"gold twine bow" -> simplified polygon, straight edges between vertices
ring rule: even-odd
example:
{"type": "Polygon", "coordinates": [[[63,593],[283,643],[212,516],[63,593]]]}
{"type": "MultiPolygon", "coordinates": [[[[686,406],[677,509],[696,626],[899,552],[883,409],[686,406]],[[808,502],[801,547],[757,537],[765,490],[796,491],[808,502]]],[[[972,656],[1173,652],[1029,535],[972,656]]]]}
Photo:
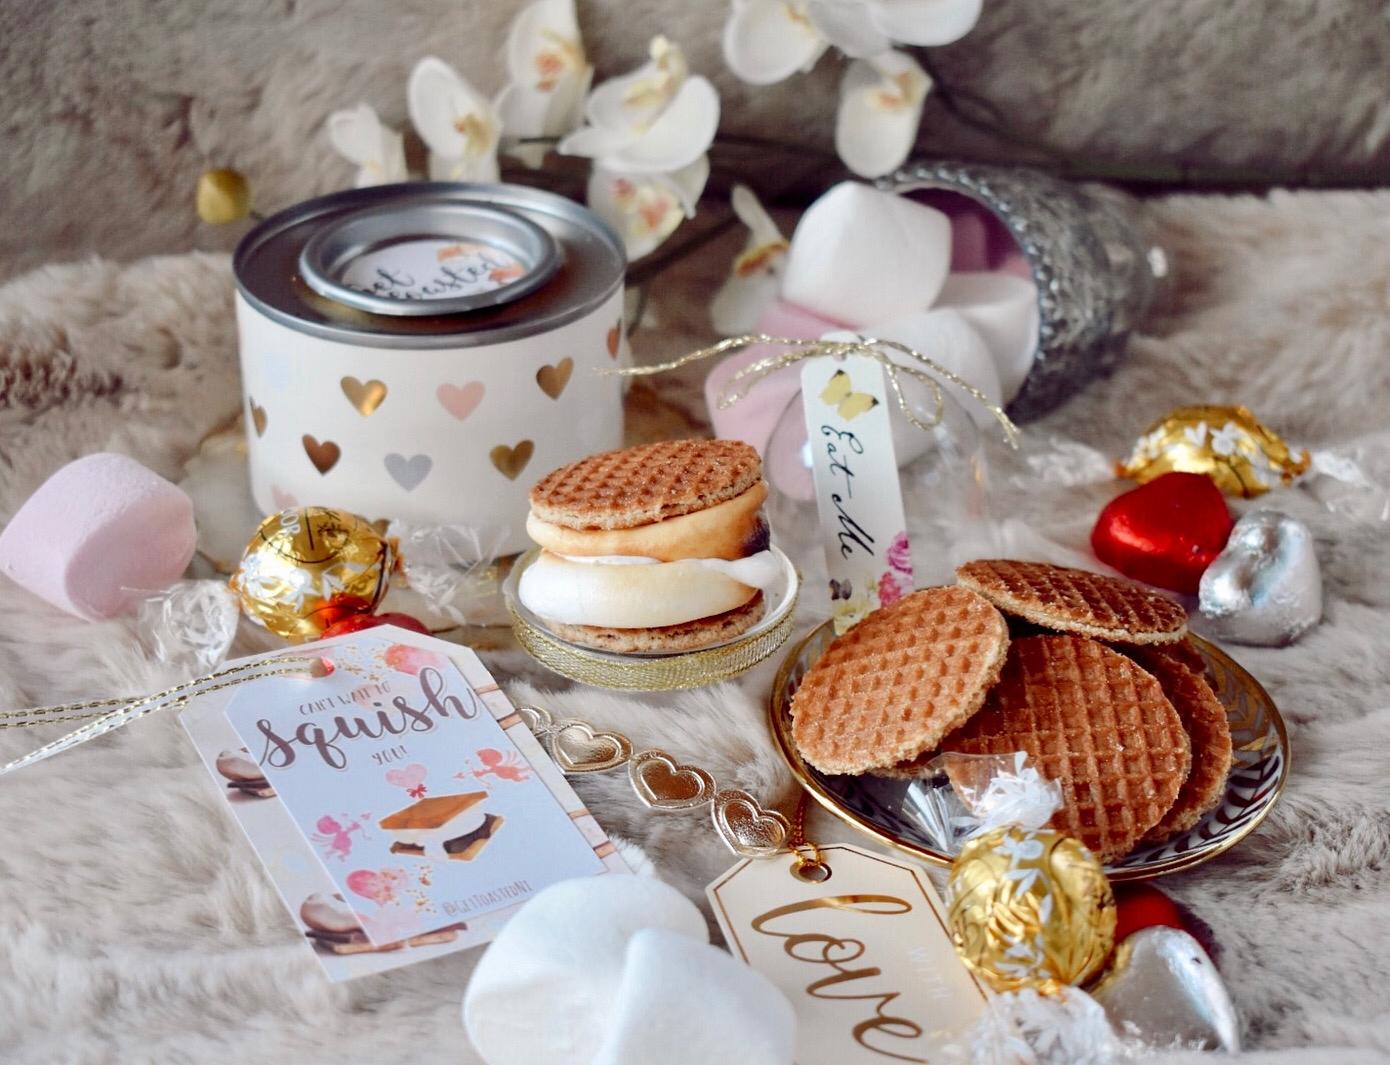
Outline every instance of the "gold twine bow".
{"type": "Polygon", "coordinates": [[[849,355],[864,355],[874,359],[883,367],[888,384],[904,417],[919,430],[930,431],[940,424],[944,415],[944,391],[940,380],[946,381],[971,397],[998,421],[1009,446],[1017,449],[1019,431],[1003,409],[991,403],[984,393],[925,355],[900,342],[861,336],[849,341],[787,338],[758,334],[747,334],[730,338],[663,363],[634,367],[604,368],[601,373],[628,377],[649,376],[678,369],[695,362],[732,353],[756,345],[768,345],[788,349],[756,361],[738,370],[717,395],[716,404],[721,411],[735,405],[760,381],[776,371],[810,358],[825,356],[839,358],[849,355]],[[934,410],[928,421],[919,417],[905,395],[900,378],[904,373],[928,387],[933,398],[934,410]],[[888,352],[898,353],[921,365],[901,365],[888,352]]]}

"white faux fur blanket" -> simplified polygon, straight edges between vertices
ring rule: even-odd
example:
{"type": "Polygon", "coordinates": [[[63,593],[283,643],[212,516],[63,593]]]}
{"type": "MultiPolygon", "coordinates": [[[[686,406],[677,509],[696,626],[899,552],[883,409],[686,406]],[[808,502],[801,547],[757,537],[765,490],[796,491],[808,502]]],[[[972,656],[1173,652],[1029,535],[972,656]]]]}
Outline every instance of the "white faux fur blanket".
{"type": "MultiPolygon", "coordinates": [[[[324,981],[174,720],[152,719],[0,782],[0,1058],[9,1065],[64,1063],[472,1063],[458,1009],[472,960],[457,956],[335,988],[324,981]]],[[[1257,834],[1222,859],[1161,883],[1214,929],[1252,1062],[1340,1063],[1390,1061],[1390,656],[1390,526],[1364,512],[1334,512],[1303,488],[1267,498],[1314,527],[1328,594],[1325,621],[1294,648],[1235,652],[1279,702],[1293,737],[1292,777],[1283,799],[1257,834]]],[[[1243,402],[1292,440],[1313,447],[1355,447],[1367,473],[1390,484],[1390,194],[1276,194],[1267,199],[1174,198],[1149,207],[1178,272],[1174,296],[1135,343],[1128,365],[1028,433],[1035,447],[1061,435],[1118,455],[1157,414],[1183,401],[1243,402]]],[[[42,478],[66,460],[100,448],[126,451],[176,479],[206,432],[235,416],[238,401],[227,260],[195,254],[122,266],[101,262],[47,268],[0,289],[0,518],[7,519],[42,478]]],[[[561,688],[514,651],[483,651],[514,690],[692,758],[785,808],[792,793],[761,724],[771,665],[733,685],[645,701],[561,688]]],[[[156,688],[167,678],[143,660],[123,623],[83,625],[8,586],[0,587],[0,704],[13,707],[156,688]]],[[[656,820],[642,813],[622,780],[580,782],[587,802],[612,831],[641,843],[665,876],[693,895],[730,861],[708,832],[678,817],[656,820]]],[[[1059,486],[1018,461],[995,472],[995,510],[1064,545],[1082,548],[1094,514],[1116,485],[1059,486]]],[[[661,281],[653,321],[634,340],[640,359],[669,356],[708,340],[702,310],[734,248],[733,239],[661,281]]],[[[699,427],[696,376],[657,385],[699,427]]],[[[1,732],[0,757],[14,756],[36,737],[1,732]]],[[[999,527],[1001,545],[1024,526],[999,527]]]]}

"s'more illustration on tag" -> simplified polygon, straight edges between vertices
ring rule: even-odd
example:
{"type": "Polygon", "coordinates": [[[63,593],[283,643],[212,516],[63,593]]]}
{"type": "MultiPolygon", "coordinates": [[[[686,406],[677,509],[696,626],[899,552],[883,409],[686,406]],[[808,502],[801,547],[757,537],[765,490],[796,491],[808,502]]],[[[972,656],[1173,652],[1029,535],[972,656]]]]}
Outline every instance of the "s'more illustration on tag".
{"type": "Polygon", "coordinates": [[[570,877],[629,871],[616,849],[476,655],[468,648],[385,626],[314,644],[333,669],[328,676],[290,684],[251,682],[197,701],[180,716],[205,765],[330,979],[345,980],[458,951],[492,940],[515,908],[552,882],[570,877]]]}
{"type": "Polygon", "coordinates": [[[470,861],[477,857],[503,824],[503,818],[485,811],[488,792],[479,791],[420,799],[410,806],[395,812],[378,822],[379,827],[392,834],[391,853],[415,857],[470,861]]]}

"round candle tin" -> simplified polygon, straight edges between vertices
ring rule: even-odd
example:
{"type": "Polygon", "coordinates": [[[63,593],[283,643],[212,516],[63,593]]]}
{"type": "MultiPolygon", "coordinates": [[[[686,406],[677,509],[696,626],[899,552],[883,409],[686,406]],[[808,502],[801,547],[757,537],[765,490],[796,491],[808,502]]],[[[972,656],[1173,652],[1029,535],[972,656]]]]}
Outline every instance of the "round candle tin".
{"type": "Polygon", "coordinates": [[[304,505],[342,508],[372,519],[396,519],[418,525],[463,525],[476,532],[480,554],[506,555],[526,548],[527,492],[537,473],[622,444],[621,380],[597,371],[619,364],[624,348],[622,317],[625,256],[617,236],[590,211],[560,196],[523,186],[450,183],[414,183],[349,190],[304,202],[263,221],[242,240],[235,253],[236,305],[252,493],[263,513],[304,505]]]}

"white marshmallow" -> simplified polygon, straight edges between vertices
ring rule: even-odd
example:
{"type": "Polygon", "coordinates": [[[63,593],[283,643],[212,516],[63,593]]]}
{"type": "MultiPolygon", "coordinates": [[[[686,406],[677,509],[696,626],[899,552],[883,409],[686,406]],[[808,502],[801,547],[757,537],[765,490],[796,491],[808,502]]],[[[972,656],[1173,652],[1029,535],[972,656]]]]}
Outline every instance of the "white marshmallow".
{"type": "Polygon", "coordinates": [[[1038,347],[1040,323],[1036,287],[1031,281],[1008,274],[1007,273],[954,273],[947,277],[940,293],[938,307],[956,310],[978,331],[994,357],[1004,402],[1008,403],[1016,396],[1032,366],[1038,347]]]}
{"type": "Polygon", "coordinates": [[[948,272],[952,246],[950,221],[945,214],[924,204],[856,182],[843,182],[825,193],[803,214],[793,236],[782,286],[783,298],[821,315],[861,328],[874,321],[886,321],[933,304],[948,272]]]}
{"type": "Polygon", "coordinates": [[[761,976],[707,943],[708,931],[699,910],[677,890],[657,880],[616,874],[564,881],[542,891],[517,911],[479,962],[463,999],[463,1020],[471,1041],[488,1065],[653,1065],[707,1065],[711,1062],[736,1061],[759,1065],[791,1065],[795,1018],[785,996],[761,976]]]}
{"type": "Polygon", "coordinates": [[[592,1065],[706,1065],[718,1062],[737,1062],[741,1065],[789,1065],[793,1057],[796,1025],[794,1012],[785,995],[762,975],[718,948],[665,929],[642,929],[628,943],[622,985],[611,1016],[612,1027],[605,1042],[592,1061],[592,1065]]]}
{"type": "Polygon", "coordinates": [[[689,559],[666,563],[629,556],[611,556],[618,562],[542,553],[521,575],[517,594],[524,606],[543,619],[564,624],[625,628],[647,628],[674,625],[709,617],[737,608],[752,598],[749,588],[771,588],[781,578],[781,566],[769,550],[739,560],[689,559]]]}

